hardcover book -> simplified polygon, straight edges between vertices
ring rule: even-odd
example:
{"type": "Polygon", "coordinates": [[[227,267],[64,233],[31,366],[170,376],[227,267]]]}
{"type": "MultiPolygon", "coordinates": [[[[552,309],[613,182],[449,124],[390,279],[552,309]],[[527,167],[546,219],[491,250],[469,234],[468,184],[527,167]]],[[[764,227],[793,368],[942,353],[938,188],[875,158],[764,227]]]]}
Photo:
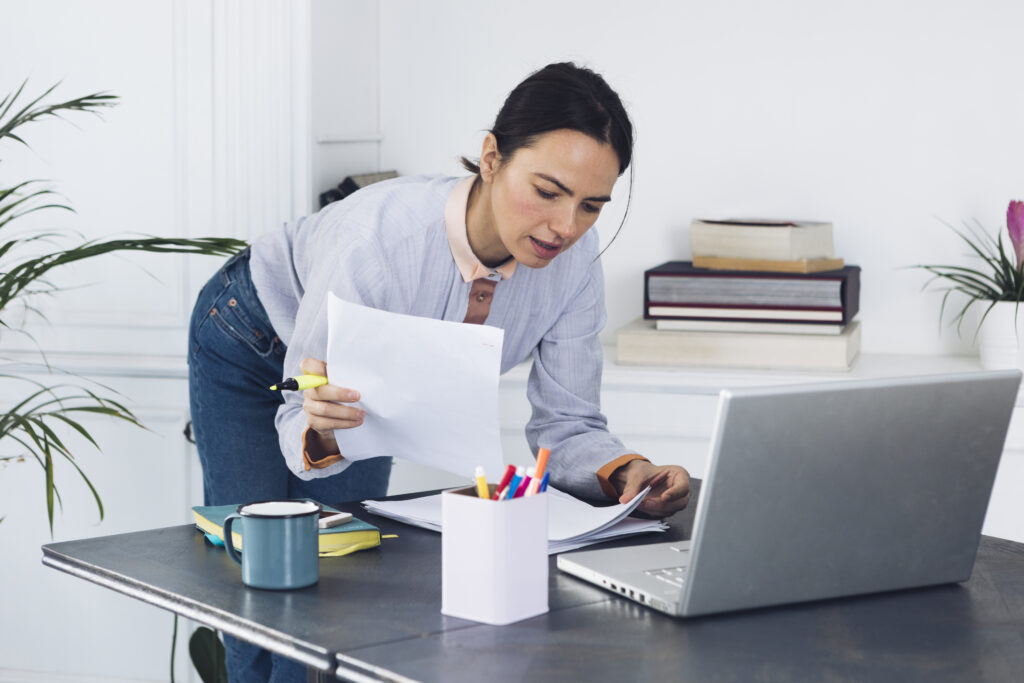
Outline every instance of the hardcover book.
{"type": "Polygon", "coordinates": [[[860,350],[861,333],[859,320],[849,323],[838,335],[727,332],[678,331],[656,329],[655,322],[639,319],[619,329],[617,333],[617,359],[620,364],[668,366],[725,367],[760,369],[781,369],[835,371],[848,371],[860,350]]]}
{"type": "Polygon", "coordinates": [[[648,319],[670,318],[683,319],[847,324],[859,311],[859,266],[846,266],[838,270],[806,274],[751,271],[719,271],[697,268],[689,261],[672,261],[645,272],[644,317],[648,319]]]}
{"type": "Polygon", "coordinates": [[[716,257],[786,261],[810,259],[834,259],[832,224],[827,222],[793,221],[772,221],[756,219],[736,219],[716,220],[696,219],[691,222],[690,231],[691,250],[695,257],[716,257]]]}
{"type": "MultiPolygon", "coordinates": [[[[378,528],[354,517],[350,522],[333,527],[319,529],[319,557],[333,557],[346,555],[360,550],[380,546],[381,536],[378,528]]],[[[207,535],[212,542],[218,545],[224,545],[223,526],[225,518],[237,510],[238,505],[224,505],[220,506],[196,506],[191,509],[198,529],[207,535]]],[[[243,542],[241,531],[242,525],[235,521],[232,531],[232,540],[235,548],[241,550],[243,542]]],[[[340,512],[335,508],[322,504],[323,509],[327,511],[340,512]]]]}

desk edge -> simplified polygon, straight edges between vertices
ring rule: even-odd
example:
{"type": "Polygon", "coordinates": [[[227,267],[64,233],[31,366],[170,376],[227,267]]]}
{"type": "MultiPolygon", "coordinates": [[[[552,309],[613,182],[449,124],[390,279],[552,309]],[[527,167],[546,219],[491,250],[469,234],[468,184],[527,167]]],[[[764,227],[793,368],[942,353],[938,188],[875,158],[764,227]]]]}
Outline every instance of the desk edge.
{"type": "Polygon", "coordinates": [[[325,672],[334,673],[336,654],[325,649],[316,649],[302,646],[274,631],[249,622],[233,618],[230,614],[168,592],[159,590],[131,578],[93,564],[67,557],[44,545],[43,550],[42,564],[174,613],[295,660],[311,668],[325,672]]]}

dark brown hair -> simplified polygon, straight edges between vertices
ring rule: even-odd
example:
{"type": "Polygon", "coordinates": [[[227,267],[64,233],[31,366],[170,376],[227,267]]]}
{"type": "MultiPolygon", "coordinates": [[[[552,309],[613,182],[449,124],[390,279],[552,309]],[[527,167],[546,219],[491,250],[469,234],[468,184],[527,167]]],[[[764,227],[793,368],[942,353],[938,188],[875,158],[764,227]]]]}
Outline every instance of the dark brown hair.
{"type": "MultiPolygon", "coordinates": [[[[631,163],[633,144],[633,132],[632,125],[619,97],[600,75],[589,69],[568,62],[550,64],[530,75],[510,92],[500,110],[490,131],[496,138],[498,151],[504,159],[508,159],[521,148],[530,146],[540,134],[556,130],[565,129],[579,131],[602,143],[610,144],[618,156],[620,176],[631,163]]],[[[461,161],[465,169],[478,175],[479,165],[463,157],[461,161]]]]}

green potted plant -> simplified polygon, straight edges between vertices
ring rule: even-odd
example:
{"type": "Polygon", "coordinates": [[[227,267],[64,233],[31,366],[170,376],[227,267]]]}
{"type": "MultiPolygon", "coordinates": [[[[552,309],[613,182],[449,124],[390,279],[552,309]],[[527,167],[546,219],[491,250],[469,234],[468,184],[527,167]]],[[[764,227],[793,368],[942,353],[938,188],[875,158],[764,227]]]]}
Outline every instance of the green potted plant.
{"type": "Polygon", "coordinates": [[[988,369],[1003,368],[1024,368],[1024,337],[1021,333],[1024,320],[1020,307],[1024,294],[1024,202],[1015,200],[1008,204],[1006,226],[1012,252],[1008,253],[1002,234],[992,237],[979,228],[962,231],[953,229],[970,249],[971,256],[982,261],[977,267],[949,265],[918,265],[934,276],[925,286],[938,280],[944,293],[940,309],[940,322],[944,316],[951,294],[957,293],[966,297],[966,301],[953,318],[959,333],[967,313],[976,303],[984,307],[975,335],[979,344],[979,353],[982,366],[988,369]]]}
{"type": "MultiPolygon", "coordinates": [[[[48,279],[50,272],[67,264],[117,251],[200,254],[226,256],[247,246],[243,241],[227,238],[169,238],[145,236],[88,241],[65,229],[13,233],[12,227],[28,213],[73,210],[43,181],[29,179],[0,189],[0,335],[29,334],[14,318],[43,316],[33,302],[40,296],[56,296],[60,289],[48,279]]],[[[138,418],[105,387],[67,379],[50,384],[34,378],[35,373],[25,372],[26,361],[0,358],[0,381],[13,389],[7,393],[22,396],[10,406],[0,410],[0,464],[36,462],[44,475],[47,514],[52,537],[55,505],[61,506],[54,466],[60,459],[71,465],[89,488],[102,520],[103,501],[66,441],[67,433],[76,433],[98,449],[99,445],[80,421],[82,416],[99,414],[141,427],[138,418]]],[[[0,152],[6,144],[27,145],[23,127],[76,112],[96,113],[117,103],[117,96],[101,92],[55,103],[45,102],[57,85],[23,104],[26,83],[0,100],[0,152]]],[[[41,351],[37,366],[53,375],[70,375],[48,364],[41,351]]]]}

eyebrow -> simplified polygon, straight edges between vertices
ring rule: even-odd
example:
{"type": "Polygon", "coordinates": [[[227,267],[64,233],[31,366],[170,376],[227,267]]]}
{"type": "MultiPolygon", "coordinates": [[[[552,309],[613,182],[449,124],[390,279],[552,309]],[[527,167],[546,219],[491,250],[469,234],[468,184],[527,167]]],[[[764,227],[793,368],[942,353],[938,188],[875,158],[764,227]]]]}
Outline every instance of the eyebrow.
{"type": "MultiPolygon", "coordinates": [[[[564,192],[571,197],[575,197],[575,193],[569,188],[555,178],[543,173],[535,173],[535,175],[552,183],[562,190],[564,192]]],[[[584,201],[603,202],[608,202],[611,200],[610,196],[605,195],[601,196],[586,197],[584,201]]]]}

